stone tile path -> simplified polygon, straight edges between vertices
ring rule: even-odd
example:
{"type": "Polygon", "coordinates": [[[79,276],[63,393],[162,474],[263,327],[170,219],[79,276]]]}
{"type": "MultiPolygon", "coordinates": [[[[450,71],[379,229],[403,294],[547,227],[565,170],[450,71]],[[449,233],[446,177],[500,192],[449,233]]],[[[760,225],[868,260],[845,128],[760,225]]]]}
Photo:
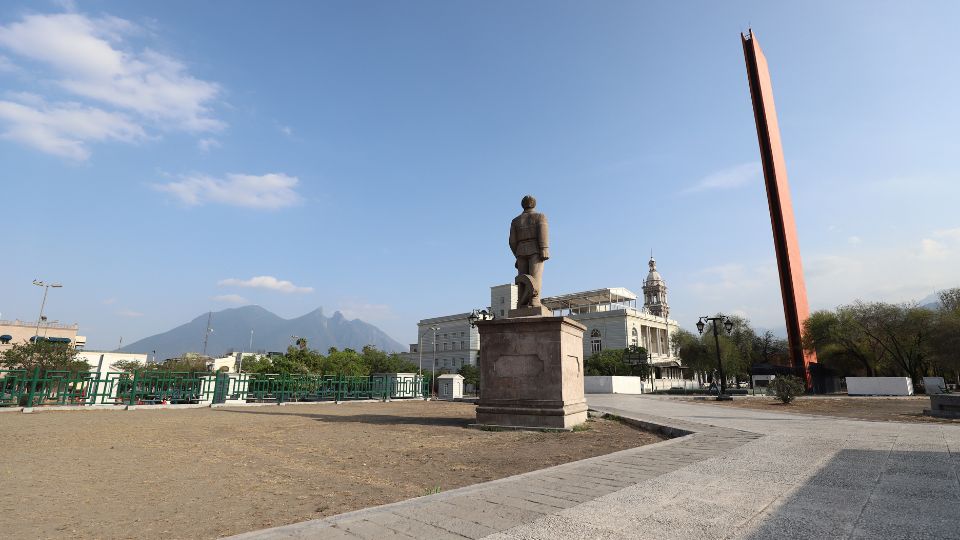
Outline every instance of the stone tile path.
{"type": "Polygon", "coordinates": [[[960,538],[960,425],[883,423],[695,405],[664,398],[608,395],[589,395],[590,407],[682,435],[671,440],[447,492],[318,520],[239,535],[242,539],[319,538],[483,538],[502,540],[574,538],[744,538],[960,538]]]}

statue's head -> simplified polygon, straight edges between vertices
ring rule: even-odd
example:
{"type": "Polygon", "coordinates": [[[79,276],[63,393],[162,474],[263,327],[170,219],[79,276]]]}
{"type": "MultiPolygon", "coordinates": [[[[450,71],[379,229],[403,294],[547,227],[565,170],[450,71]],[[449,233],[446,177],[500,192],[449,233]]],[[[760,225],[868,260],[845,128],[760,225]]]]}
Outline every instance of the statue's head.
{"type": "Polygon", "coordinates": [[[521,203],[523,210],[532,209],[536,207],[536,199],[531,195],[527,195],[523,197],[521,203]]]}

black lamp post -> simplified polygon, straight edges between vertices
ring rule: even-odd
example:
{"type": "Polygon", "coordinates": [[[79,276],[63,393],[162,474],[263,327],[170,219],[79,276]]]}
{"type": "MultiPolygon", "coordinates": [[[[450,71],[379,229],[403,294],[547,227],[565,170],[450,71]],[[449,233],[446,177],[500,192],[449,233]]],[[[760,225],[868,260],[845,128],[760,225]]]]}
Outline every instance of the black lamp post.
{"type": "Polygon", "coordinates": [[[727,317],[719,314],[717,317],[709,317],[705,316],[701,317],[696,325],[701,336],[708,320],[713,325],[713,334],[715,338],[715,344],[720,380],[720,391],[716,399],[717,401],[732,400],[732,396],[726,394],[726,382],[722,364],[718,338],[717,321],[721,321],[728,335],[731,333],[734,325],[732,321],[727,317]]]}
{"type": "Polygon", "coordinates": [[[496,317],[491,313],[486,310],[480,310],[474,309],[468,317],[469,322],[471,327],[476,327],[476,322],[492,320],[496,317]]]}

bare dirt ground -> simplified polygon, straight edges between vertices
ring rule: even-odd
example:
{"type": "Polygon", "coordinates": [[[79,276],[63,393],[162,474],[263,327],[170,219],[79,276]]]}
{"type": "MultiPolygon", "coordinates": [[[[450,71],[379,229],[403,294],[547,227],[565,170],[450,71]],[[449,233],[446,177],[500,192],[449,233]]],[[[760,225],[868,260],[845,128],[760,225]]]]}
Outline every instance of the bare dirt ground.
{"type": "Polygon", "coordinates": [[[210,538],[313,519],[451,489],[659,441],[663,438],[608,420],[591,420],[587,431],[562,433],[483,431],[466,427],[474,420],[474,406],[467,403],[396,401],[389,403],[359,403],[204,409],[14,413],[0,413],[0,537],[18,538],[210,538]]]}
{"type": "Polygon", "coordinates": [[[948,423],[960,423],[960,420],[942,419],[923,415],[923,409],[930,409],[930,401],[928,396],[891,397],[806,396],[800,397],[790,404],[785,405],[771,397],[749,397],[735,396],[733,401],[719,402],[712,399],[704,400],[690,400],[696,402],[729,407],[737,407],[774,412],[789,412],[830,416],[879,421],[923,422],[948,423]]]}

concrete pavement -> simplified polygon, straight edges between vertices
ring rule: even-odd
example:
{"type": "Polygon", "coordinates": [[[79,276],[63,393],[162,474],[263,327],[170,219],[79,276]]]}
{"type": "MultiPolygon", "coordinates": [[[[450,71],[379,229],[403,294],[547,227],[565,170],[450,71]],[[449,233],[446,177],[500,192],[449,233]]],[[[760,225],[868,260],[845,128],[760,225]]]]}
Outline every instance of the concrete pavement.
{"type": "Polygon", "coordinates": [[[687,403],[665,398],[620,395],[588,395],[589,407],[674,432],[680,438],[447,492],[327,518],[240,535],[243,539],[316,538],[487,538],[493,540],[576,538],[746,538],[960,538],[960,425],[876,422],[764,412],[687,403]]]}

